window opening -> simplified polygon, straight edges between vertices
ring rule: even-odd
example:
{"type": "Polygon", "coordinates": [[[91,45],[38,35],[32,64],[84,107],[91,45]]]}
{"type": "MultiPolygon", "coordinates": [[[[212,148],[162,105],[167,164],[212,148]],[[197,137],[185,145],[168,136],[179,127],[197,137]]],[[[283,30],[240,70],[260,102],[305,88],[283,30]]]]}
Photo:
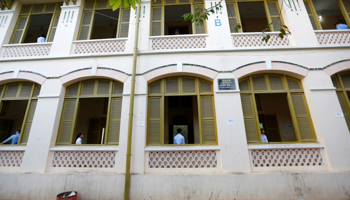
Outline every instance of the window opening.
{"type": "Polygon", "coordinates": [[[192,34],[192,23],[188,21],[184,21],[183,15],[191,12],[191,6],[189,5],[177,5],[175,6],[165,6],[165,35],[175,35],[176,29],[179,31],[179,34],[192,34]]]}
{"type": "Polygon", "coordinates": [[[243,32],[260,32],[266,28],[268,23],[264,6],[264,2],[239,2],[238,5],[242,26],[243,32]]]}
{"type": "Polygon", "coordinates": [[[337,96],[342,110],[344,115],[345,120],[347,124],[349,130],[350,132],[350,101],[349,103],[350,95],[350,73],[348,72],[344,72],[346,73],[339,73],[332,76],[332,80],[334,87],[336,87],[337,96]]]}
{"type": "Polygon", "coordinates": [[[93,27],[92,32],[91,39],[96,39],[111,38],[116,37],[117,30],[118,26],[118,22],[119,10],[114,11],[110,10],[102,10],[97,12],[100,13],[95,15],[93,27]],[[107,16],[111,16],[114,18],[105,17],[107,16]],[[102,15],[99,14],[104,14],[102,15]]]}
{"type": "Polygon", "coordinates": [[[24,40],[24,43],[35,43],[37,42],[37,38],[42,34],[46,34],[48,32],[50,25],[52,17],[52,14],[45,14],[43,15],[35,15],[31,16],[30,23],[29,22],[27,33],[24,40]]]}

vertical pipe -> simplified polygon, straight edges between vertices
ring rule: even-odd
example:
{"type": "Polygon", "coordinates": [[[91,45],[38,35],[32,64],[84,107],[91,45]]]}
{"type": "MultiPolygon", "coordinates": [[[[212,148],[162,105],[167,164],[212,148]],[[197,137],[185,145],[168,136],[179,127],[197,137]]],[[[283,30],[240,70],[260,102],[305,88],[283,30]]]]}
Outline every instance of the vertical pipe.
{"type": "Polygon", "coordinates": [[[134,106],[134,101],[135,85],[136,67],[137,61],[138,45],[139,23],[139,19],[141,7],[141,0],[140,2],[136,8],[137,10],[136,18],[134,42],[133,55],[132,77],[131,82],[130,103],[129,111],[128,130],[127,144],[126,163],[125,177],[124,192],[124,200],[128,200],[129,199],[130,187],[130,179],[131,157],[132,135],[133,116],[134,106]]]}

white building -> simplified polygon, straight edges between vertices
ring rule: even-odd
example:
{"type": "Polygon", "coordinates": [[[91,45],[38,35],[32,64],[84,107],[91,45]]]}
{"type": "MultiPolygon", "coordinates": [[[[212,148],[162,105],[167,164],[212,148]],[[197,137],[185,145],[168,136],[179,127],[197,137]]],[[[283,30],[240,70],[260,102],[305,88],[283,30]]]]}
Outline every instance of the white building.
{"type": "MultiPolygon", "coordinates": [[[[334,23],[341,22],[350,26],[350,0],[227,0],[201,27],[183,20],[181,16],[199,7],[209,8],[219,1],[201,0],[144,0],[141,5],[135,100],[133,118],[130,199],[348,199],[350,194],[350,30],[337,30],[334,23]],[[180,126],[185,137],[186,145],[173,145],[173,137],[180,126]],[[262,31],[272,21],[269,43],[262,42],[262,31]],[[282,23],[293,33],[282,39],[277,37],[282,23]],[[260,129],[265,129],[268,142],[262,142],[260,129]],[[237,23],[242,26],[237,34],[234,29],[237,23]],[[181,34],[174,35],[176,28],[181,34]]],[[[46,0],[1,1],[0,22],[0,89],[0,136],[1,142],[21,128],[18,145],[4,144],[0,146],[0,199],[53,199],[59,192],[76,190],[80,199],[123,199],[129,108],[136,13],[134,9],[120,9],[114,12],[105,0],[74,0],[70,1],[46,0]],[[76,135],[83,132],[82,145],[75,145],[76,135]],[[47,42],[37,43],[37,38],[44,33],[47,42]]]]}

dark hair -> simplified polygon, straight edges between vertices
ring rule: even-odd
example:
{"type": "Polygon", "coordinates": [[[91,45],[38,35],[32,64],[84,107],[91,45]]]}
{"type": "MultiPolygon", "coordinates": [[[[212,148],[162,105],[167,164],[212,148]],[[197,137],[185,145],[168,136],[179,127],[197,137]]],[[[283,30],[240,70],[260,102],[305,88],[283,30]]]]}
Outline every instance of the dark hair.
{"type": "Polygon", "coordinates": [[[45,34],[41,34],[40,37],[44,37],[45,39],[46,35],[45,34]]]}
{"type": "Polygon", "coordinates": [[[20,131],[22,130],[18,129],[15,131],[20,133],[20,131]]]}
{"type": "Polygon", "coordinates": [[[179,127],[177,130],[178,133],[182,131],[181,127],[180,129],[179,127]]]}
{"type": "Polygon", "coordinates": [[[76,138],[75,141],[82,135],[84,134],[80,132],[80,134],[79,132],[76,138]]]}

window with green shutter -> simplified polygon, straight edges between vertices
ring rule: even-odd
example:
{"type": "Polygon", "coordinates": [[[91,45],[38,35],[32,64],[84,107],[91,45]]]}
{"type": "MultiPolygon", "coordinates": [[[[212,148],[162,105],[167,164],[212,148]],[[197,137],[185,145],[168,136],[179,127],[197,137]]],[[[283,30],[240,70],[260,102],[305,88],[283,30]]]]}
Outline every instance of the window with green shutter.
{"type": "Polygon", "coordinates": [[[120,125],[122,105],[122,98],[123,86],[122,84],[111,80],[99,79],[94,80],[88,80],[77,83],[67,87],[61,118],[56,144],[59,145],[68,145],[75,144],[76,137],[79,133],[83,133],[82,144],[99,145],[119,145],[120,125]]]}
{"type": "Polygon", "coordinates": [[[12,83],[0,86],[0,141],[3,141],[12,135],[18,130],[20,130],[20,138],[18,144],[22,145],[26,145],[28,139],[32,124],[37,104],[37,99],[40,92],[40,86],[34,83],[24,82],[18,83],[12,83]]]}
{"type": "Polygon", "coordinates": [[[173,139],[177,133],[177,129],[180,128],[185,139],[185,145],[216,145],[217,141],[215,111],[212,83],[198,78],[188,77],[171,77],[154,82],[149,85],[148,112],[147,145],[170,145],[174,143],[173,139]]]}
{"type": "Polygon", "coordinates": [[[303,91],[302,86],[299,80],[284,75],[268,74],[261,75],[250,76],[239,81],[240,91],[246,134],[248,143],[263,143],[267,142],[272,143],[284,143],[307,142],[317,142],[316,137],[306,100],[303,91]],[[262,129],[264,131],[268,141],[262,140],[262,129]]]}

